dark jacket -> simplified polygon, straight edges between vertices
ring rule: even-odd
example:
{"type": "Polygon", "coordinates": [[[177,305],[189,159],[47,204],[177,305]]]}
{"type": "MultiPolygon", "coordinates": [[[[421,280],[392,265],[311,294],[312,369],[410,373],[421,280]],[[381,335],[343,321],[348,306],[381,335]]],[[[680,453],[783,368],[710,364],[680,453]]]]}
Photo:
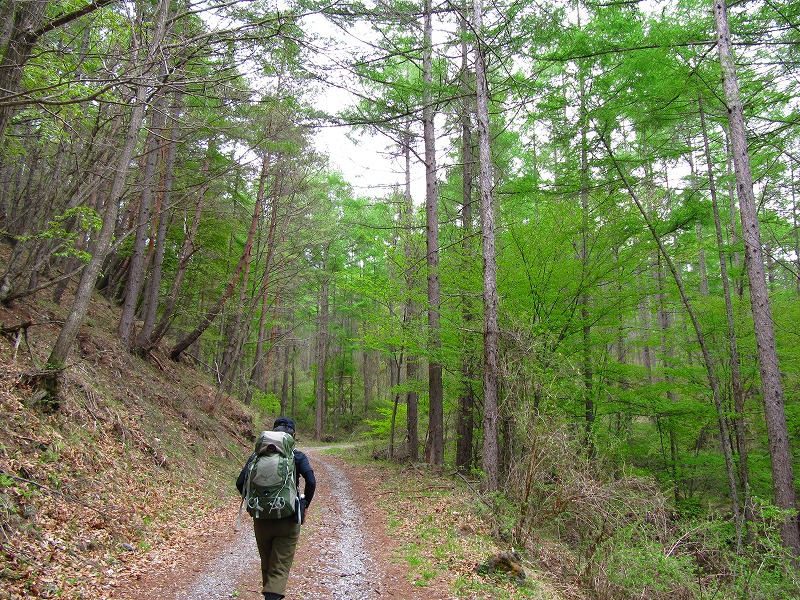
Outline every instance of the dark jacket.
{"type": "MultiPolygon", "coordinates": [[[[305,497],[303,509],[309,506],[313,498],[316,486],[316,481],[314,473],[307,456],[301,451],[295,449],[294,454],[296,478],[296,485],[299,485],[299,477],[303,477],[304,483],[303,493],[305,497]]],[[[248,459],[237,478],[236,486],[241,496],[244,494],[244,487],[247,475],[250,464],[256,455],[252,454],[248,459]]]]}

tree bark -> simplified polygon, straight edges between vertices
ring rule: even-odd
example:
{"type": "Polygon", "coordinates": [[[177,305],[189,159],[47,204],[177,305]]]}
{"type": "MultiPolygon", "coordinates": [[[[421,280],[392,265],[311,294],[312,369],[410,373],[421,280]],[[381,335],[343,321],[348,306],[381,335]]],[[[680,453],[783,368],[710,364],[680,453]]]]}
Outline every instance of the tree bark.
{"type": "Polygon", "coordinates": [[[11,119],[16,103],[11,101],[18,92],[23,75],[24,67],[30,57],[38,37],[32,34],[43,24],[45,17],[45,12],[48,2],[44,0],[22,0],[14,2],[13,23],[10,36],[0,61],[0,93],[4,94],[0,98],[0,148],[2,147],[6,130],[11,119]]]}
{"type": "Polygon", "coordinates": [[[781,380],[762,252],[760,233],[743,111],[737,75],[731,48],[731,37],[726,0],[713,0],[718,50],[723,76],[723,85],[727,106],[732,150],[744,245],[745,261],[750,287],[750,302],[753,315],[766,425],[770,454],[773,490],[777,507],[788,513],[781,525],[782,541],[795,557],[800,556],[800,523],[798,519],[791,450],[789,444],[783,389],[781,380]]]}
{"type": "MultiPolygon", "coordinates": [[[[583,382],[584,416],[584,429],[586,449],[588,457],[593,460],[596,454],[594,442],[594,425],[596,409],[594,401],[594,377],[591,352],[592,334],[589,312],[591,298],[588,293],[582,292],[578,299],[582,333],[581,348],[582,358],[581,373],[583,382]]],[[[582,69],[579,69],[579,76],[580,112],[579,117],[580,139],[580,187],[581,209],[581,235],[580,257],[582,272],[588,274],[589,268],[589,193],[589,177],[588,132],[586,98],[586,84],[582,69]]]]}
{"type": "MultiPolygon", "coordinates": [[[[462,197],[462,210],[461,219],[463,243],[464,269],[469,269],[474,261],[472,201],[474,169],[475,165],[472,127],[471,123],[474,110],[472,105],[475,93],[469,62],[469,48],[467,42],[467,33],[469,29],[467,4],[465,3],[459,18],[462,37],[461,50],[461,73],[462,101],[461,113],[462,197]]],[[[468,471],[472,463],[472,451],[475,420],[475,393],[474,386],[476,358],[469,340],[475,316],[469,292],[466,289],[461,298],[461,309],[466,338],[465,351],[461,357],[461,378],[456,419],[456,449],[455,462],[458,469],[468,471]]]]}
{"type": "Polygon", "coordinates": [[[205,196],[210,187],[209,176],[209,168],[211,156],[215,151],[214,143],[209,141],[201,172],[204,182],[197,195],[197,199],[192,219],[185,236],[178,256],[176,272],[165,303],[161,319],[148,338],[147,348],[156,346],[169,330],[174,314],[175,306],[191,257],[194,252],[194,243],[205,204],[205,196]]]}
{"type": "Polygon", "coordinates": [[[321,440],[324,432],[324,421],[327,396],[326,375],[328,315],[329,309],[328,286],[328,278],[325,272],[325,262],[323,260],[321,278],[317,346],[316,352],[317,356],[316,389],[315,428],[315,439],[321,440]]]}
{"type": "Polygon", "coordinates": [[[158,224],[156,236],[152,270],[143,310],[143,323],[135,344],[134,351],[143,354],[150,347],[149,340],[154,331],[159,301],[159,295],[161,287],[167,230],[170,218],[171,210],[170,205],[177,146],[177,120],[180,110],[182,96],[178,94],[173,102],[172,111],[172,124],[169,130],[168,143],[164,160],[164,171],[161,188],[157,203],[158,224]]]}
{"type": "Polygon", "coordinates": [[[142,185],[133,249],[117,333],[124,344],[132,350],[132,337],[137,308],[144,284],[146,272],[145,254],[148,240],[151,236],[150,227],[154,193],[157,158],[165,124],[164,112],[159,97],[149,116],[150,127],[147,139],[141,185],[142,185]]]}
{"type": "Polygon", "coordinates": [[[423,70],[424,89],[423,94],[423,133],[425,152],[426,190],[426,230],[427,264],[428,325],[429,349],[428,364],[429,398],[428,462],[437,465],[444,464],[444,439],[442,366],[439,355],[441,350],[440,323],[440,296],[438,232],[438,199],[433,97],[432,91],[433,81],[433,72],[432,9],[431,0],[425,0],[424,13],[423,70]]]}
{"type": "MultiPolygon", "coordinates": [[[[413,298],[413,291],[416,286],[415,269],[415,254],[412,239],[412,229],[414,208],[411,192],[411,142],[409,133],[404,140],[405,172],[405,187],[403,209],[401,213],[401,219],[408,227],[404,241],[404,249],[405,267],[404,274],[407,298],[404,313],[404,326],[408,334],[413,320],[417,316],[418,310],[413,298]]],[[[406,400],[407,412],[406,419],[408,456],[411,461],[419,460],[418,393],[412,386],[406,393],[406,400]]],[[[418,376],[419,360],[409,349],[406,364],[406,382],[415,382],[418,376]]]]}
{"type": "Polygon", "coordinates": [[[730,351],[731,381],[734,404],[734,424],[739,460],[739,477],[742,484],[744,515],[736,522],[737,548],[741,548],[743,528],[752,520],[747,446],[746,439],[746,424],[744,418],[744,410],[745,396],[741,378],[738,346],[726,254],[724,248],[723,232],[716,190],[716,186],[703,106],[702,97],[698,96],[699,113],[709,185],[709,190],[712,202],[716,239],[719,257],[720,273],[726,310],[727,334],[730,351]]]}
{"type": "Polygon", "coordinates": [[[474,48],[476,83],[476,107],[479,154],[479,184],[483,265],[484,345],[484,383],[483,446],[482,465],[487,491],[498,490],[500,457],[499,440],[499,330],[498,319],[499,303],[497,289],[495,233],[495,222],[492,189],[493,184],[489,121],[489,95],[482,36],[483,32],[483,0],[476,0],[474,4],[473,30],[477,37],[474,48]]]}

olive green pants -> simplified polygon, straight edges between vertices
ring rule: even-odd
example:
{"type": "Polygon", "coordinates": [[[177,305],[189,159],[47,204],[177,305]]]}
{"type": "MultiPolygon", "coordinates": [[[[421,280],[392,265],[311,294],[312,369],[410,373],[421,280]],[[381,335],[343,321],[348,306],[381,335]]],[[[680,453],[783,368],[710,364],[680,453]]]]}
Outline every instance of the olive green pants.
{"type": "Polygon", "coordinates": [[[300,525],[294,516],[282,519],[253,519],[255,537],[261,561],[263,593],[270,592],[275,594],[284,595],[300,532],[300,525]]]}

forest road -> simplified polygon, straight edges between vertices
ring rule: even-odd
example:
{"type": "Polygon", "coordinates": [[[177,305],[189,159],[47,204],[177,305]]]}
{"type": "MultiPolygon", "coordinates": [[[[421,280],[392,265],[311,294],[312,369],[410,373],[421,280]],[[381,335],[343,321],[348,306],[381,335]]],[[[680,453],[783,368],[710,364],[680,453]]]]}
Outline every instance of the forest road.
{"type": "MultiPolygon", "coordinates": [[[[348,465],[341,459],[312,449],[307,452],[317,479],[317,490],[302,531],[286,594],[286,600],[368,600],[379,599],[434,600],[448,598],[446,591],[428,587],[420,588],[410,583],[405,569],[395,556],[395,551],[404,541],[386,532],[386,515],[375,507],[376,470],[348,465]]],[[[146,553],[126,577],[120,579],[112,598],[132,600],[187,600],[191,599],[218,600],[224,599],[261,600],[260,564],[249,517],[245,511],[239,531],[234,530],[239,508],[237,500],[200,524],[192,531],[146,553]]]]}

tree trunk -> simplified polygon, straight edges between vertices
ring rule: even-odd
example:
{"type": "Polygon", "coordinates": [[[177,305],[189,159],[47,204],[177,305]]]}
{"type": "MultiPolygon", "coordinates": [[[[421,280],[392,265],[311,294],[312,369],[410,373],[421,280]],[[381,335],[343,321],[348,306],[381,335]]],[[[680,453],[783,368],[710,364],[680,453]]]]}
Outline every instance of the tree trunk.
{"type": "Polygon", "coordinates": [[[327,396],[326,375],[327,347],[328,313],[329,309],[328,286],[328,278],[325,272],[325,262],[323,261],[321,277],[317,346],[316,400],[315,421],[315,439],[321,440],[324,432],[324,421],[327,396]]]}
{"type": "Polygon", "coordinates": [[[10,122],[15,104],[11,102],[3,103],[3,95],[11,99],[18,91],[23,75],[24,67],[32,52],[37,39],[32,33],[41,26],[46,16],[45,11],[48,4],[47,0],[21,0],[13,3],[13,23],[7,46],[3,49],[3,55],[0,61],[0,95],[0,128],[0,148],[2,147],[7,127],[10,122]]]}
{"type": "Polygon", "coordinates": [[[429,433],[428,462],[437,465],[444,464],[444,438],[442,365],[440,361],[441,340],[440,333],[440,296],[438,232],[438,199],[433,97],[432,93],[433,81],[433,72],[432,9],[431,0],[425,0],[424,13],[423,74],[424,85],[423,96],[423,133],[425,152],[426,190],[426,226],[429,347],[428,366],[429,392],[429,433]]]}
{"type": "MultiPolygon", "coordinates": [[[[405,188],[403,208],[401,212],[401,219],[408,227],[405,238],[404,247],[405,268],[404,273],[407,299],[404,314],[404,327],[408,335],[412,323],[418,312],[413,296],[416,285],[415,270],[415,254],[412,240],[413,236],[412,230],[414,209],[411,191],[411,157],[410,132],[404,139],[405,173],[405,188]]],[[[411,461],[417,461],[419,457],[419,442],[418,393],[412,386],[406,393],[406,400],[407,412],[406,419],[408,456],[411,461]]],[[[406,380],[413,386],[418,376],[419,359],[409,351],[406,364],[406,380]]]]}
{"type": "MultiPolygon", "coordinates": [[[[238,362],[243,342],[247,335],[248,326],[243,326],[243,320],[247,321],[250,319],[243,319],[245,311],[245,303],[250,280],[250,269],[252,253],[248,253],[248,259],[245,264],[240,286],[240,292],[235,311],[234,320],[230,328],[229,339],[222,358],[219,371],[220,380],[211,409],[212,414],[218,410],[225,392],[232,389],[232,383],[235,378],[235,366],[238,362]]],[[[258,198],[257,203],[262,202],[258,198]]]]}
{"type": "Polygon", "coordinates": [[[791,451],[789,443],[783,391],[774,336],[773,324],[765,274],[758,217],[753,188],[753,184],[743,111],[736,70],[731,49],[731,36],[725,0],[714,0],[714,7],[718,50],[723,76],[723,86],[727,104],[732,150],[742,226],[746,267],[750,286],[750,299],[753,316],[770,455],[775,505],[789,514],[781,524],[782,541],[796,557],[800,556],[800,523],[798,519],[791,451]]]}
{"type": "MultiPolygon", "coordinates": [[[[175,361],[179,359],[181,354],[198,339],[215,320],[235,288],[239,279],[245,271],[249,267],[255,235],[261,219],[263,198],[260,193],[254,205],[254,211],[247,239],[243,249],[242,255],[232,276],[222,295],[206,314],[196,328],[172,347],[170,354],[170,358],[175,361]]],[[[262,164],[262,172],[267,167],[262,164]]]]}
{"type": "Polygon", "coordinates": [[[718,420],[718,439],[724,456],[731,498],[732,511],[737,522],[740,518],[740,514],[735,471],[732,458],[731,445],[719,383],[711,353],[691,302],[686,292],[679,270],[669,255],[645,208],[629,183],[628,179],[615,158],[607,139],[603,136],[602,140],[618,174],[644,220],[647,228],[658,247],[659,252],[667,266],[680,295],[682,303],[692,324],[698,344],[700,348],[718,420]]]}
{"type": "Polygon", "coordinates": [[[209,141],[202,169],[204,183],[199,190],[192,221],[184,238],[177,262],[177,266],[172,285],[166,299],[162,317],[158,324],[148,338],[148,347],[155,347],[169,330],[174,314],[175,305],[192,255],[194,251],[194,242],[199,226],[205,204],[205,196],[210,187],[209,176],[209,168],[211,156],[215,150],[213,142],[209,141]]]}
{"type": "Polygon", "coordinates": [[[701,96],[698,96],[699,111],[708,179],[714,219],[717,246],[719,250],[720,273],[726,310],[727,332],[730,354],[732,394],[734,401],[734,423],[739,459],[739,475],[742,486],[744,505],[743,519],[736,523],[737,541],[737,549],[741,547],[742,526],[752,521],[752,505],[750,495],[750,482],[747,462],[746,425],[744,418],[744,410],[745,396],[740,373],[740,366],[730,283],[727,266],[727,258],[724,249],[724,241],[709,142],[701,96]]]}
{"type": "MultiPolygon", "coordinates": [[[[462,163],[462,246],[465,271],[469,269],[475,260],[472,236],[473,227],[472,203],[474,168],[475,164],[474,155],[472,124],[474,90],[469,62],[469,51],[466,35],[469,29],[467,7],[465,3],[459,16],[462,37],[461,51],[462,55],[461,65],[462,109],[461,119],[462,135],[461,145],[462,163]]],[[[475,394],[473,382],[476,359],[470,339],[475,316],[470,295],[466,289],[461,298],[461,309],[465,332],[465,351],[461,357],[461,378],[456,421],[456,449],[455,462],[458,469],[468,471],[472,464],[472,451],[474,428],[475,394]]]]}
{"type": "Polygon", "coordinates": [[[147,139],[141,185],[142,185],[133,249],[117,333],[124,344],[130,349],[136,312],[145,279],[145,256],[148,240],[151,236],[150,227],[155,183],[156,167],[158,152],[165,124],[164,112],[160,96],[149,115],[150,128],[147,139]]]}
{"type": "Polygon", "coordinates": [[[735,277],[733,278],[734,288],[739,299],[743,299],[744,287],[744,278],[741,268],[741,254],[739,250],[740,239],[736,205],[736,189],[731,145],[729,132],[726,129],[725,136],[727,161],[728,187],[728,209],[730,221],[730,244],[733,249],[731,256],[731,265],[735,271],[735,277]]]}
{"type": "Polygon", "coordinates": [[[281,412],[282,416],[287,414],[289,394],[289,367],[291,351],[291,346],[285,340],[283,350],[282,381],[280,398],[281,412]]]}
{"type": "Polygon", "coordinates": [[[495,235],[495,223],[492,190],[492,166],[489,124],[489,100],[488,83],[482,44],[483,20],[483,0],[476,0],[474,5],[473,22],[473,31],[477,33],[474,51],[476,82],[476,107],[479,150],[479,184],[483,265],[484,343],[484,398],[482,467],[486,479],[485,483],[487,491],[496,491],[499,485],[499,338],[495,235]]]}
{"type": "Polygon", "coordinates": [[[161,189],[157,201],[156,211],[158,216],[152,271],[143,309],[143,322],[133,350],[143,355],[150,346],[149,340],[154,331],[159,301],[159,295],[161,286],[167,231],[171,213],[170,206],[177,146],[178,117],[181,110],[182,96],[179,92],[173,100],[172,111],[172,123],[169,130],[161,189]]]}
{"type": "MultiPolygon", "coordinates": [[[[591,298],[588,293],[581,293],[578,299],[580,317],[582,322],[581,359],[581,373],[583,382],[584,416],[584,431],[587,456],[593,460],[596,453],[594,442],[594,425],[596,409],[594,402],[593,369],[591,351],[591,343],[592,334],[590,322],[589,309],[591,298]]],[[[579,125],[580,129],[580,166],[581,232],[580,260],[583,272],[588,274],[589,249],[589,178],[588,135],[588,125],[586,121],[586,85],[582,69],[580,69],[579,81],[580,107],[579,125]]]]}
{"type": "Polygon", "coordinates": [[[795,268],[795,289],[796,295],[800,297],[800,223],[798,220],[798,202],[796,194],[796,181],[795,160],[790,157],[790,172],[792,207],[793,229],[794,236],[795,268]]]}

